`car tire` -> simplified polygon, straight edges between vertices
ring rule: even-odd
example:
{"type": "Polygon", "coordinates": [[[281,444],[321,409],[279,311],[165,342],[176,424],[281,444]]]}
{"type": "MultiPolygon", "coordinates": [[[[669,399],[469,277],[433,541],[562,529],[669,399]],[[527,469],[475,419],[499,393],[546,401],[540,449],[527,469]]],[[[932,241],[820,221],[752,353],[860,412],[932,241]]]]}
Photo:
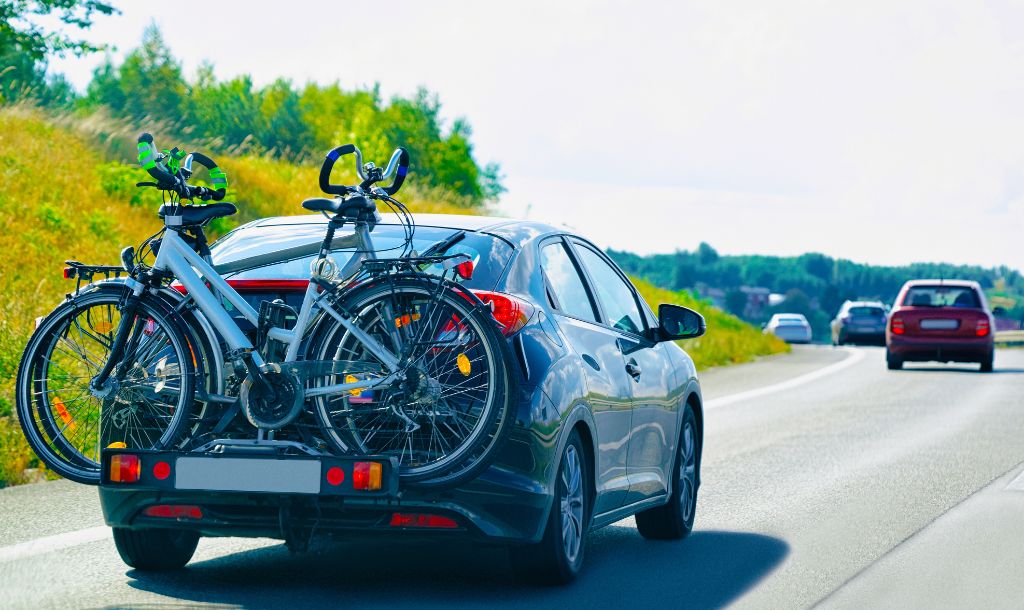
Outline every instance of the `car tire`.
{"type": "Polygon", "coordinates": [[[678,540],[687,537],[693,530],[697,502],[700,444],[694,412],[688,403],[684,412],[673,472],[673,489],[667,504],[637,513],[635,519],[638,531],[645,538],[651,540],[678,540]]]}
{"type": "Polygon", "coordinates": [[[590,465],[587,460],[579,434],[573,430],[559,460],[559,472],[556,478],[555,495],[542,539],[539,543],[510,547],[510,557],[515,573],[520,580],[531,583],[551,585],[566,584],[574,580],[581,570],[585,553],[586,537],[590,522],[591,501],[590,488],[590,465]]]}
{"type": "Polygon", "coordinates": [[[984,373],[988,373],[993,371],[994,355],[990,353],[987,357],[980,362],[980,367],[979,371],[984,373]]]}
{"type": "Polygon", "coordinates": [[[903,361],[898,358],[894,356],[887,350],[886,355],[887,368],[890,370],[901,370],[903,365],[903,361]]]}
{"type": "Polygon", "coordinates": [[[186,530],[153,528],[136,530],[125,528],[113,527],[113,536],[116,548],[125,564],[140,571],[163,571],[183,568],[191,559],[195,551],[200,537],[198,532],[186,530]]]}

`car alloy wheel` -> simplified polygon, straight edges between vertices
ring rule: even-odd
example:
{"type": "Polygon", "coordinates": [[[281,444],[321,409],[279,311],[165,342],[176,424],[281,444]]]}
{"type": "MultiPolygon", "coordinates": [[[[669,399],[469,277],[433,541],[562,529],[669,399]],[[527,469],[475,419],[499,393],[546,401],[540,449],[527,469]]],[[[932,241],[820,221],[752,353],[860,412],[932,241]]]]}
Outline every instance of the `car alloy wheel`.
{"type": "Polygon", "coordinates": [[[560,497],[560,507],[562,527],[562,540],[566,558],[570,563],[574,563],[580,551],[583,537],[585,533],[583,528],[584,496],[582,477],[582,470],[579,454],[574,445],[569,445],[561,468],[560,479],[561,492],[560,497]]]}
{"type": "Polygon", "coordinates": [[[695,507],[694,498],[696,486],[696,444],[695,433],[691,420],[686,420],[684,424],[680,453],[681,462],[679,470],[680,500],[683,521],[691,524],[695,507]]]}

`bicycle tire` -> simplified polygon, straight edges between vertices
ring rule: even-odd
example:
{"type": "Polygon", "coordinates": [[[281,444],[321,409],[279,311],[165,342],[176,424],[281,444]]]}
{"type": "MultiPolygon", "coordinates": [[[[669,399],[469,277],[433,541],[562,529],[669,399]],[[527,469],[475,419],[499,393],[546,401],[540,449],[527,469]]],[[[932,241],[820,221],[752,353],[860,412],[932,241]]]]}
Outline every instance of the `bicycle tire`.
{"type": "MultiPolygon", "coordinates": [[[[434,367],[439,390],[436,402],[446,402],[442,409],[434,405],[417,409],[416,424],[430,425],[427,455],[439,422],[454,422],[458,416],[480,411],[471,430],[462,441],[445,456],[428,464],[414,465],[411,460],[414,448],[409,431],[410,460],[404,460],[405,452],[382,442],[368,442],[351,420],[358,415],[358,409],[349,409],[354,397],[344,396],[318,397],[313,400],[313,409],[325,441],[335,452],[386,455],[399,454],[399,477],[402,484],[424,488],[453,487],[475,477],[486,468],[507,437],[514,416],[515,382],[511,366],[511,351],[490,312],[472,293],[455,283],[421,276],[409,276],[369,283],[342,295],[334,306],[353,315],[362,330],[379,335],[392,326],[390,315],[411,331],[422,329],[417,322],[431,323],[432,310],[422,312],[419,320],[412,317],[410,306],[434,294],[438,300],[435,327],[421,349],[432,350],[432,361],[439,360],[438,350],[450,349],[433,347],[436,331],[448,311],[469,330],[467,344],[452,349],[447,360],[434,367]],[[457,390],[464,396],[456,400],[445,393],[445,387],[457,387],[440,383],[448,374],[457,385],[484,374],[488,393],[484,404],[479,407],[463,404],[476,388],[457,390]],[[460,372],[448,365],[460,361],[475,363],[460,372]],[[387,302],[400,312],[380,313],[387,302]],[[352,413],[351,417],[339,415],[347,409],[352,413]],[[480,345],[470,344],[475,336],[480,345]]],[[[311,356],[319,360],[354,360],[355,345],[345,327],[333,319],[315,335],[311,356]]],[[[319,380],[324,385],[341,381],[335,376],[319,380]]],[[[383,413],[386,396],[377,401],[377,411],[383,413]]],[[[393,417],[391,421],[383,420],[382,426],[400,423],[393,417]]],[[[409,404],[407,395],[401,407],[404,413],[409,404]]],[[[456,335],[463,336],[461,327],[456,335]]]]}
{"type": "Polygon", "coordinates": [[[136,316],[141,322],[137,327],[147,339],[141,339],[133,354],[136,358],[125,371],[120,387],[102,400],[88,391],[88,381],[102,362],[90,349],[102,349],[105,344],[101,335],[111,342],[117,327],[113,316],[128,291],[124,286],[103,286],[82,291],[63,303],[41,321],[24,351],[17,375],[16,406],[20,424],[29,444],[43,463],[56,474],[80,483],[97,484],[100,480],[99,452],[114,441],[128,448],[159,449],[173,446],[192,412],[196,377],[194,355],[179,315],[162,299],[149,295],[142,296],[136,316]],[[76,325],[78,348],[67,348],[72,325],[76,325]],[[106,311],[107,321],[100,326],[88,318],[98,308],[98,318],[106,311]],[[59,359],[54,356],[62,339],[67,350],[59,359]],[[58,365],[73,368],[57,375],[58,365]],[[87,331],[78,319],[83,313],[86,317],[87,331]],[[66,432],[78,432],[79,422],[83,431],[72,438],[66,432]],[[172,395],[174,399],[164,403],[162,396],[172,395]],[[67,396],[77,392],[71,399],[61,398],[61,394],[67,396]]]}

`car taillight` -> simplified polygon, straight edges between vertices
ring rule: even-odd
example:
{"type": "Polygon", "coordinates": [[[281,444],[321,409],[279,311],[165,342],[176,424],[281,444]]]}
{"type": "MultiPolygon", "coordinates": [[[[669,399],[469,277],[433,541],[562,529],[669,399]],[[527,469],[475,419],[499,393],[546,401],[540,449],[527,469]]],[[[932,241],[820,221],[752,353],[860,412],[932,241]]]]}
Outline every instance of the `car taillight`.
{"type": "Polygon", "coordinates": [[[471,291],[485,303],[491,306],[492,314],[502,327],[501,331],[503,335],[510,336],[524,327],[534,313],[534,306],[519,298],[504,293],[476,290],[471,291]]]}
{"type": "Polygon", "coordinates": [[[382,489],[382,465],[378,462],[355,462],[352,472],[353,489],[371,491],[382,489]]]}
{"type": "Polygon", "coordinates": [[[137,455],[129,454],[117,454],[111,457],[110,464],[109,477],[111,482],[122,483],[134,483],[139,481],[141,476],[141,460],[137,455]]]}
{"type": "Polygon", "coordinates": [[[189,519],[200,520],[204,517],[201,508],[194,505],[155,505],[144,508],[143,513],[144,515],[152,517],[176,519],[189,519]]]}
{"type": "Polygon", "coordinates": [[[977,322],[975,333],[977,337],[983,337],[988,335],[990,331],[990,324],[988,318],[979,318],[977,322]]]}
{"type": "Polygon", "coordinates": [[[897,335],[901,335],[905,333],[905,328],[903,319],[894,315],[891,320],[891,332],[897,335]]]}
{"type": "Polygon", "coordinates": [[[448,529],[458,528],[457,522],[448,517],[432,514],[410,513],[393,513],[389,526],[396,527],[435,528],[448,529]]]}

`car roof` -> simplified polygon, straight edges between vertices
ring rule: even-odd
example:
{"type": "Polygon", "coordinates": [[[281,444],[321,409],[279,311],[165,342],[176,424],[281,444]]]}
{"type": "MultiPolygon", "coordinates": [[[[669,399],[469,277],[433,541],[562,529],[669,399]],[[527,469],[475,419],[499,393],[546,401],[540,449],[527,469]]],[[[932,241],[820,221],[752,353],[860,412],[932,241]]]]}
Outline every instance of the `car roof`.
{"type": "MultiPolygon", "coordinates": [[[[466,214],[426,214],[416,213],[412,215],[417,226],[445,228],[486,233],[501,237],[517,248],[534,237],[544,234],[569,231],[565,228],[561,228],[541,222],[493,216],[486,216],[466,214]]],[[[277,216],[260,219],[243,225],[236,230],[257,228],[273,230],[279,226],[281,231],[297,225],[326,224],[329,220],[321,214],[304,214],[292,216],[277,216]]],[[[381,214],[382,221],[378,224],[388,226],[398,226],[402,223],[396,214],[381,214]]]]}
{"type": "Polygon", "coordinates": [[[980,286],[978,282],[969,280],[947,279],[919,279],[907,281],[904,287],[911,288],[921,286],[943,286],[967,288],[973,288],[980,291],[980,286]]]}

